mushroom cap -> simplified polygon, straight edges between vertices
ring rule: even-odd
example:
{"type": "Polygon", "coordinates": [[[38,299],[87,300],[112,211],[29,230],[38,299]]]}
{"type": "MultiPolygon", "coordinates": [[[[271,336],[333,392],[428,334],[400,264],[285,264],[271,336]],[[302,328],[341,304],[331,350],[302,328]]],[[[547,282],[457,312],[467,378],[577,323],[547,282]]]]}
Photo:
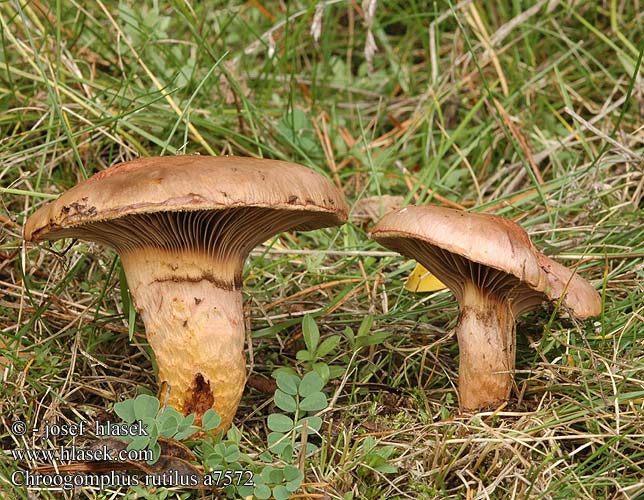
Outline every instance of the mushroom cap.
{"type": "Polygon", "coordinates": [[[24,228],[24,237],[26,241],[49,239],[74,236],[73,228],[102,221],[109,221],[131,215],[170,212],[217,210],[246,207],[252,207],[287,211],[293,213],[301,212],[302,218],[291,225],[290,229],[312,229],[342,224],[347,218],[348,208],[340,192],[325,177],[306,167],[282,161],[229,156],[214,157],[194,155],[180,156],[149,157],[115,165],[98,173],[64,193],[56,200],[43,206],[29,218],[24,228]]]}
{"type": "Polygon", "coordinates": [[[507,297],[512,301],[513,312],[517,315],[535,307],[545,299],[556,301],[562,297],[562,304],[577,317],[584,318],[599,314],[601,310],[601,298],[594,288],[583,278],[538,251],[523,228],[513,221],[496,215],[472,213],[433,205],[418,207],[406,207],[387,214],[372,230],[370,236],[381,244],[421,263],[431,271],[453,291],[460,300],[465,280],[469,280],[488,292],[507,297]]]}

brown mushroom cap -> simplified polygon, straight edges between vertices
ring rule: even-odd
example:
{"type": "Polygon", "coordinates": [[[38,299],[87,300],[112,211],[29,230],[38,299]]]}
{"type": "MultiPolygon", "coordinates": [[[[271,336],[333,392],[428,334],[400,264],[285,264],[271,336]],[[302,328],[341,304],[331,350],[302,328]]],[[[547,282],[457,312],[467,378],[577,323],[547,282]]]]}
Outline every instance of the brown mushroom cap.
{"type": "Polygon", "coordinates": [[[42,207],[29,218],[24,229],[24,240],[49,240],[70,237],[92,241],[113,247],[121,256],[140,248],[159,248],[165,251],[189,250],[209,256],[217,267],[220,279],[231,280],[239,287],[244,260],[252,248],[282,231],[314,229],[342,224],[347,218],[348,208],[340,192],[324,177],[308,168],[288,162],[239,157],[168,156],[142,159],[116,165],[98,173],[63,194],[56,200],[42,207]]]}
{"type": "Polygon", "coordinates": [[[116,165],[98,173],[64,193],[56,200],[42,207],[30,217],[25,226],[24,236],[27,241],[75,236],[69,229],[89,224],[116,219],[130,215],[177,211],[176,212],[230,209],[242,207],[250,207],[318,214],[319,218],[304,217],[293,229],[312,229],[340,224],[346,220],[348,208],[337,189],[325,178],[308,168],[284,161],[229,156],[215,157],[194,155],[144,158],[116,165]]]}
{"type": "Polygon", "coordinates": [[[539,252],[533,245],[524,229],[513,221],[496,215],[472,213],[436,206],[411,207],[397,210],[386,215],[371,231],[371,237],[383,245],[419,262],[430,270],[460,298],[466,281],[472,282],[479,287],[511,300],[513,313],[517,315],[535,307],[545,299],[556,301],[564,294],[562,304],[580,319],[596,315],[601,311],[601,297],[586,280],[539,252]]]}

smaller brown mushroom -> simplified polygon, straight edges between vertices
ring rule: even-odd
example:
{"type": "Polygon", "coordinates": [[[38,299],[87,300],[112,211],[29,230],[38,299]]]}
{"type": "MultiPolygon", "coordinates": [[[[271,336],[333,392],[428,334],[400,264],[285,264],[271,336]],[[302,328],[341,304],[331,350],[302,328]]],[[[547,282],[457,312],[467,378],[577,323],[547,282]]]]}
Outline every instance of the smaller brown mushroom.
{"type": "Polygon", "coordinates": [[[461,409],[468,410],[494,407],[508,399],[512,386],[515,361],[515,320],[521,314],[535,308],[545,300],[557,301],[576,318],[585,318],[597,315],[601,310],[601,298],[594,288],[583,278],[539,252],[532,244],[525,230],[513,221],[495,215],[471,213],[437,206],[403,208],[387,214],[373,229],[370,236],[383,245],[419,262],[438,277],[456,295],[460,309],[456,330],[459,346],[459,397],[461,409]]]}

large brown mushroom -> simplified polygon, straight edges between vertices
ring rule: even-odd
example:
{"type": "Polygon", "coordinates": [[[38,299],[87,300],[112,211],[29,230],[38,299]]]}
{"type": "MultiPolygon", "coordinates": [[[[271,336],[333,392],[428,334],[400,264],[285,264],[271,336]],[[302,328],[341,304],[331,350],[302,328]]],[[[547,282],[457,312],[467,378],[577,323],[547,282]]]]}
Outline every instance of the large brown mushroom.
{"type": "Polygon", "coordinates": [[[141,159],[112,166],[71,189],[33,214],[24,226],[24,238],[28,241],[80,238],[113,247],[120,256],[136,309],[143,319],[149,342],[156,356],[159,382],[169,387],[168,403],[185,414],[196,413],[198,417],[211,407],[222,417],[221,429],[230,425],[242,394],[246,377],[244,347],[245,335],[241,288],[242,269],[246,258],[252,248],[280,232],[294,229],[307,230],[343,224],[346,219],[348,208],[340,192],[324,177],[305,167],[288,162],[237,157],[170,156],[141,159]]]}
{"type": "Polygon", "coordinates": [[[539,252],[532,244],[526,232],[516,223],[500,216],[472,213],[436,206],[402,208],[386,215],[372,230],[371,237],[383,245],[419,262],[434,274],[456,295],[460,309],[456,332],[459,344],[459,397],[461,408],[467,410],[492,407],[507,400],[511,391],[515,361],[515,320],[519,315],[536,307],[545,300],[561,301],[562,307],[578,318],[585,318],[599,314],[601,310],[601,297],[590,284],[578,275],[539,252]]]}

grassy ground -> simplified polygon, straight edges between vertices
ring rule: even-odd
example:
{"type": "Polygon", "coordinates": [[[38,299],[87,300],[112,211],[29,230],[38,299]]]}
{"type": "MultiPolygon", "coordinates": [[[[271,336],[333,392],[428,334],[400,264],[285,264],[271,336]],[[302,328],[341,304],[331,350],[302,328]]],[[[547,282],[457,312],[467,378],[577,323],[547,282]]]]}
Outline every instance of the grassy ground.
{"type": "MultiPolygon", "coordinates": [[[[284,235],[248,259],[244,279],[247,322],[255,333],[249,345],[249,369],[254,376],[268,376],[279,366],[303,366],[294,356],[303,345],[298,319],[313,313],[324,338],[339,333],[343,340],[324,360],[344,370],[327,388],[332,404],[325,412],[320,451],[305,463],[306,482],[319,484],[299,491],[307,498],[636,498],[644,493],[644,224],[644,73],[641,62],[644,34],[644,4],[640,1],[443,2],[277,2],[256,0],[215,8],[212,2],[17,2],[1,2],[0,99],[0,341],[0,439],[5,449],[35,445],[11,436],[10,421],[97,419],[119,399],[158,389],[140,321],[135,324],[135,340],[129,343],[114,253],[90,244],[54,243],[54,252],[22,243],[21,226],[34,209],[91,174],[119,161],[158,154],[238,154],[291,160],[319,169],[340,185],[355,212],[363,211],[363,200],[387,194],[401,196],[409,204],[439,203],[505,215],[523,224],[539,247],[564,265],[574,267],[602,293],[604,309],[600,317],[580,323],[545,307],[519,319],[516,385],[509,404],[495,413],[459,416],[455,388],[459,354],[452,331],[459,311],[450,292],[411,294],[401,287],[414,265],[368,240],[368,216],[339,229],[284,235]],[[372,315],[373,345],[354,350],[343,331],[358,328],[365,315],[372,315]],[[393,450],[387,460],[398,472],[378,470],[377,450],[393,450]],[[363,445],[369,436],[379,443],[375,452],[363,445]]],[[[249,453],[260,451],[266,436],[266,415],[274,410],[270,394],[248,386],[236,418],[249,453]]],[[[5,498],[34,498],[6,483],[16,465],[6,453],[0,464],[5,498]]],[[[79,498],[120,498],[126,491],[82,491],[79,498]]],[[[39,492],[44,499],[69,494],[39,492]]]]}

